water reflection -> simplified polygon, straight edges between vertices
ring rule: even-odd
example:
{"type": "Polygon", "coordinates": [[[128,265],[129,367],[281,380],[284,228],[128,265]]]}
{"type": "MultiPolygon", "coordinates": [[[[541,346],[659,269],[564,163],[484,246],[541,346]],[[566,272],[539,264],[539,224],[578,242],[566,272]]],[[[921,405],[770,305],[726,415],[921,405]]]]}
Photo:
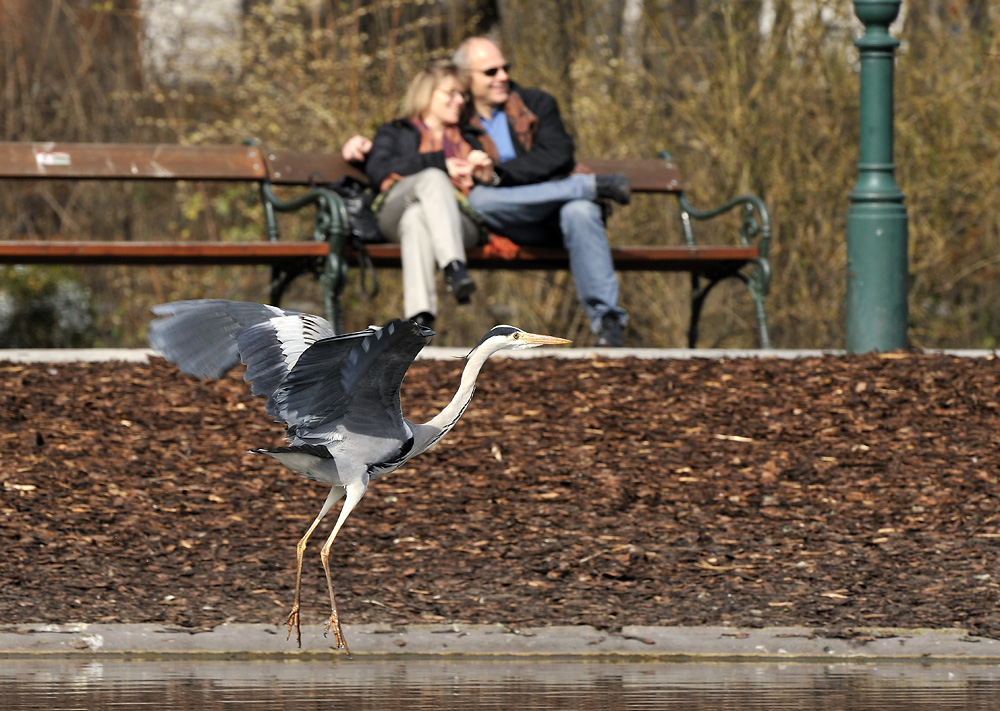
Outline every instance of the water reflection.
{"type": "Polygon", "coordinates": [[[692,711],[740,710],[827,709],[928,711],[994,709],[1000,708],[1000,667],[992,665],[927,664],[818,664],[694,663],[518,660],[471,658],[395,659],[333,658],[329,661],[149,661],[42,659],[0,660],[0,709],[35,711],[114,708],[195,709],[338,709],[504,711],[554,710],[681,709],[692,711]]]}

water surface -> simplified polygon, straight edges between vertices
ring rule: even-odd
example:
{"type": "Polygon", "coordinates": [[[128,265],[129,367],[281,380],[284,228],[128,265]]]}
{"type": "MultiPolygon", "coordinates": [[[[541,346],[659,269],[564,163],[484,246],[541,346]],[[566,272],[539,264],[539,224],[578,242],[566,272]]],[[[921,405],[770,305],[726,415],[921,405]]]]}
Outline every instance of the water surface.
{"type": "Polygon", "coordinates": [[[480,658],[406,659],[337,657],[327,661],[216,661],[192,660],[152,661],[41,659],[0,660],[0,710],[182,709],[360,709],[423,711],[487,711],[661,709],[756,711],[848,709],[860,711],[928,711],[1000,709],[1000,665],[924,664],[699,663],[517,660],[480,658]]]}

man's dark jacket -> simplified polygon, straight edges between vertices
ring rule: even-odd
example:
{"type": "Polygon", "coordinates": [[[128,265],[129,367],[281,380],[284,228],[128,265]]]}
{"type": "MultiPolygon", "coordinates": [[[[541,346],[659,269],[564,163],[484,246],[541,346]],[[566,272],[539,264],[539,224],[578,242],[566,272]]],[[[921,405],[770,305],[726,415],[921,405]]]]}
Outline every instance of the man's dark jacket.
{"type": "MultiPolygon", "coordinates": [[[[573,171],[575,164],[573,141],[565,129],[557,102],[553,96],[541,90],[522,88],[511,82],[510,89],[521,97],[525,105],[538,119],[530,149],[526,149],[512,129],[511,136],[517,157],[496,165],[496,171],[500,178],[500,186],[507,186],[531,184],[565,177],[573,171]]],[[[474,133],[470,141],[475,148],[484,148],[474,133]]]]}

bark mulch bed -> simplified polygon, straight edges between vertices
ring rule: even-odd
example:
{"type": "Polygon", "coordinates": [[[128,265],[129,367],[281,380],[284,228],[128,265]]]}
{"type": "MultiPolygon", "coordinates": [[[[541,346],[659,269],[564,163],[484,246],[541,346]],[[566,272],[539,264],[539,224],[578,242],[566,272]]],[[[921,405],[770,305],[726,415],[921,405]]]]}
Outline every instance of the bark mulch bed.
{"type": "MultiPolygon", "coordinates": [[[[831,634],[862,636],[873,627],[961,627],[975,635],[1000,638],[1000,510],[996,498],[1000,455],[1000,364],[995,359],[901,354],[784,360],[495,360],[486,366],[475,400],[444,443],[371,487],[332,548],[338,601],[344,624],[456,622],[537,625],[803,625],[831,634]]],[[[241,369],[219,382],[196,381],[159,359],[147,364],[0,364],[0,618],[4,623],[69,622],[157,623],[205,629],[226,621],[283,624],[291,603],[296,542],[318,511],[327,490],[246,449],[282,443],[283,433],[242,381],[241,369]]],[[[428,418],[452,396],[461,363],[418,361],[404,383],[404,411],[414,421],[428,418]]],[[[335,519],[331,514],[309,546],[304,577],[303,623],[326,622],[326,592],[318,552],[335,519]]]]}

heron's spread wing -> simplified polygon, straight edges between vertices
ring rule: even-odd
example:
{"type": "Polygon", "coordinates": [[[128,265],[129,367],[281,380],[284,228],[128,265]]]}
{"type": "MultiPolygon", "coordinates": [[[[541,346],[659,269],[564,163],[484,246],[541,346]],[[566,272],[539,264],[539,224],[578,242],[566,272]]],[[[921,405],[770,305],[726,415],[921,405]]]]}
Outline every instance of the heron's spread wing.
{"type": "Polygon", "coordinates": [[[399,393],[404,374],[419,351],[429,342],[433,332],[411,321],[395,320],[383,327],[373,327],[361,332],[335,336],[326,319],[255,303],[220,300],[195,300],[167,303],[152,309],[159,318],[149,325],[149,343],[183,371],[201,377],[219,378],[241,360],[248,366],[243,379],[251,381],[253,394],[268,396],[267,411],[288,426],[289,438],[301,443],[327,443],[345,430],[378,438],[408,436],[403,423],[399,393]]]}
{"type": "Polygon", "coordinates": [[[320,340],[307,349],[269,400],[268,409],[288,425],[289,435],[303,441],[322,441],[334,435],[338,427],[357,433],[372,436],[398,436],[404,427],[399,392],[405,372],[421,349],[429,342],[433,332],[411,321],[395,320],[383,327],[372,327],[366,331],[320,340]]]}
{"type": "MultiPolygon", "coordinates": [[[[240,362],[237,334],[246,328],[269,323],[273,320],[284,320],[284,329],[272,329],[272,336],[284,350],[285,372],[291,369],[299,354],[316,341],[333,335],[333,330],[325,319],[252,302],[239,302],[224,300],[192,300],[173,302],[156,306],[152,310],[158,318],[150,324],[147,337],[150,345],[185,372],[199,377],[218,378],[240,362]]],[[[255,381],[254,394],[259,394],[257,386],[255,381]]],[[[272,393],[276,383],[266,394],[272,393]]]]}
{"type": "Polygon", "coordinates": [[[352,349],[368,335],[368,331],[334,336],[330,334],[321,339],[314,338],[308,341],[296,336],[302,327],[301,321],[298,316],[276,318],[248,327],[235,335],[240,357],[248,367],[244,379],[253,382],[253,395],[268,395],[267,412],[286,422],[274,405],[275,392],[298,366],[303,354],[322,344],[326,364],[333,372],[338,369],[337,364],[344,362],[352,349]]]}

